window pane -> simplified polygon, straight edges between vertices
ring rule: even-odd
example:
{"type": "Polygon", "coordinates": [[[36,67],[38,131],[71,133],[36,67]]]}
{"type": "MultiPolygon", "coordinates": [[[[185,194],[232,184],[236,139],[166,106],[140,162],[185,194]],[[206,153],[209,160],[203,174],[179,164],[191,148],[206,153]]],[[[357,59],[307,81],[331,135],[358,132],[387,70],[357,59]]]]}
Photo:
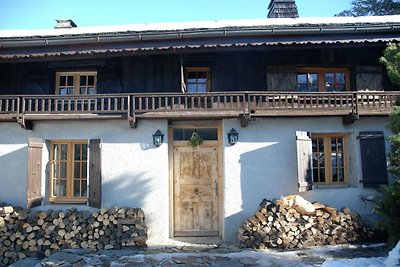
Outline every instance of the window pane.
{"type": "Polygon", "coordinates": [[[67,76],[67,86],[73,86],[74,84],[74,77],[72,76],[67,76]]]}
{"type": "Polygon", "coordinates": [[[201,79],[206,80],[207,74],[206,76],[206,72],[198,72],[197,75],[198,75],[198,79],[201,80],[201,79]]]}
{"type": "Polygon", "coordinates": [[[305,84],[299,84],[298,87],[298,91],[301,92],[307,92],[308,90],[308,86],[305,84]]]}
{"type": "Polygon", "coordinates": [[[87,94],[91,94],[91,95],[95,93],[94,87],[88,87],[87,92],[87,94]]]}
{"type": "Polygon", "coordinates": [[[84,197],[88,196],[87,195],[87,182],[86,180],[82,180],[81,183],[82,186],[81,187],[82,192],[81,196],[84,197]]]}
{"type": "Polygon", "coordinates": [[[59,158],[59,145],[55,144],[53,146],[53,154],[54,160],[58,160],[59,158]]]}
{"type": "Polygon", "coordinates": [[[187,92],[189,93],[193,93],[197,92],[196,84],[187,84],[187,92]]]}
{"type": "Polygon", "coordinates": [[[68,96],[69,95],[73,95],[74,93],[74,88],[68,88],[67,91],[68,96]]]}
{"type": "Polygon", "coordinates": [[[308,79],[308,83],[311,84],[317,84],[318,82],[318,75],[315,73],[308,73],[307,77],[308,79]]]}
{"type": "Polygon", "coordinates": [[[175,128],[173,131],[173,137],[175,141],[188,141],[192,135],[195,130],[204,141],[211,140],[218,140],[218,132],[217,128],[200,128],[196,129],[192,128],[175,128]]]}
{"type": "Polygon", "coordinates": [[[338,180],[337,169],[332,167],[332,181],[334,182],[338,182],[338,180]]]}
{"type": "Polygon", "coordinates": [[[53,166],[53,178],[58,178],[59,176],[58,171],[59,173],[59,163],[54,163],[53,166]]]}
{"type": "Polygon", "coordinates": [[[81,177],[80,166],[81,166],[80,162],[75,162],[74,165],[74,178],[79,178],[81,177]]]}
{"type": "Polygon", "coordinates": [[[203,93],[203,92],[207,92],[207,85],[205,84],[198,84],[198,92],[203,93]]]}
{"type": "Polygon", "coordinates": [[[86,86],[87,84],[87,76],[80,76],[80,86],[86,86]]]}
{"type": "Polygon", "coordinates": [[[339,84],[345,84],[345,74],[343,73],[336,73],[336,83],[339,84]]]}
{"type": "Polygon", "coordinates": [[[80,185],[80,180],[74,180],[74,190],[73,194],[76,198],[77,197],[81,196],[80,185]]]}
{"type": "Polygon", "coordinates": [[[86,87],[80,87],[79,94],[87,94],[86,87]]]}
{"type": "Polygon", "coordinates": [[[324,183],[326,181],[325,178],[325,170],[324,169],[320,169],[319,175],[320,174],[319,178],[320,178],[319,182],[324,183]]]}
{"type": "Polygon", "coordinates": [[[339,182],[344,182],[344,169],[342,168],[339,169],[339,175],[338,173],[339,177],[339,182]]]}
{"type": "Polygon", "coordinates": [[[58,180],[54,179],[53,182],[52,195],[54,196],[58,196],[59,188],[58,180]]]}
{"type": "Polygon", "coordinates": [[[82,144],[82,160],[87,160],[87,153],[88,145],[86,144],[82,144]]]}
{"type": "Polygon", "coordinates": [[[61,162],[59,163],[60,169],[60,178],[66,178],[66,162],[61,162]]]}
{"type": "Polygon", "coordinates": [[[327,84],[328,85],[326,86],[331,85],[335,83],[335,74],[333,73],[326,73],[325,76],[325,80],[327,84]]]}
{"type": "Polygon", "coordinates": [[[60,80],[59,85],[62,86],[66,86],[66,76],[60,76],[60,80]]]}
{"type": "Polygon", "coordinates": [[[311,92],[318,92],[318,86],[315,84],[313,84],[309,86],[308,91],[311,92]]]}
{"type": "Polygon", "coordinates": [[[195,82],[197,78],[197,72],[189,72],[187,76],[189,82],[189,80],[191,80],[195,82]]]}
{"type": "Polygon", "coordinates": [[[303,74],[298,74],[297,77],[297,83],[299,83],[306,84],[307,82],[307,74],[305,74],[301,73],[303,74]]]}
{"type": "Polygon", "coordinates": [[[79,144],[75,144],[74,147],[74,156],[75,160],[80,160],[81,158],[81,145],[79,144]]]}
{"type": "Polygon", "coordinates": [[[59,180],[59,195],[62,196],[66,196],[66,180],[62,179],[63,180],[59,180]]]}
{"type": "Polygon", "coordinates": [[[66,160],[67,158],[67,145],[65,144],[61,144],[61,160],[66,160]]]}
{"type": "Polygon", "coordinates": [[[66,95],[67,93],[67,88],[63,87],[61,88],[59,88],[59,95],[66,95]]]}
{"type": "Polygon", "coordinates": [[[88,84],[87,82],[88,86],[94,86],[94,75],[89,75],[88,78],[88,84]]]}
{"type": "Polygon", "coordinates": [[[87,178],[87,162],[83,162],[81,165],[82,167],[82,171],[81,175],[83,175],[80,177],[84,178],[87,178]]]}

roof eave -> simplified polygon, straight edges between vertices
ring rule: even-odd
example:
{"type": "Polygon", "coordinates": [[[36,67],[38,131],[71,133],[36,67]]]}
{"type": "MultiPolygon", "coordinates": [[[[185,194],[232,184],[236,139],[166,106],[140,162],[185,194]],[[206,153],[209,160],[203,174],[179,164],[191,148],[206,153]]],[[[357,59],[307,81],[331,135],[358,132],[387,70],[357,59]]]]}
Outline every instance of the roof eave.
{"type": "Polygon", "coordinates": [[[274,35],[279,36],[309,34],[315,35],[334,34],[350,34],[391,32],[400,30],[400,23],[392,24],[365,25],[327,26],[307,26],[285,27],[272,27],[236,28],[207,29],[195,30],[164,31],[156,32],[132,32],[105,34],[90,34],[70,36],[48,36],[44,37],[38,36],[34,36],[27,38],[0,38],[0,47],[26,47],[45,46],[83,44],[106,43],[113,42],[136,41],[145,41],[149,40],[154,41],[207,38],[220,37],[235,37],[258,36],[269,36],[274,35]]]}

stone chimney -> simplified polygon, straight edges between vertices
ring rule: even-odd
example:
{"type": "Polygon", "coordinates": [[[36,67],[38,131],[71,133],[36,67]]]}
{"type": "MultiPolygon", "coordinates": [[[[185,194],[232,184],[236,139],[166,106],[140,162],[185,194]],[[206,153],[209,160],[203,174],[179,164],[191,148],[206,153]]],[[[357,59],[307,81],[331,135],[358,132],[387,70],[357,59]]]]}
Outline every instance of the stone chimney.
{"type": "Polygon", "coordinates": [[[295,18],[299,17],[298,10],[296,5],[295,0],[271,0],[268,6],[269,11],[268,14],[267,18],[295,18]]]}
{"type": "Polygon", "coordinates": [[[57,23],[57,25],[53,28],[57,29],[68,28],[73,28],[78,26],[74,23],[74,21],[70,19],[56,19],[57,23]]]}

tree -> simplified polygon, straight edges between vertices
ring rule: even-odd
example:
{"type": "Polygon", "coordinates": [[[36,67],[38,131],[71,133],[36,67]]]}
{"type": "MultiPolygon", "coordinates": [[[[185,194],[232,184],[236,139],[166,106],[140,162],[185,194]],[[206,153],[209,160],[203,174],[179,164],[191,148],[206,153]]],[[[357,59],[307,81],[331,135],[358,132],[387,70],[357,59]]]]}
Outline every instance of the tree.
{"type": "Polygon", "coordinates": [[[387,47],[384,51],[384,55],[380,58],[380,62],[384,64],[386,67],[388,75],[392,83],[399,85],[400,85],[400,44],[389,43],[387,47]]]}
{"type": "Polygon", "coordinates": [[[349,10],[345,10],[335,15],[336,16],[372,16],[393,15],[400,14],[400,0],[353,0],[352,3],[353,7],[349,10]]]}
{"type": "MultiPolygon", "coordinates": [[[[388,244],[390,248],[394,247],[400,238],[400,158],[400,106],[396,106],[394,110],[389,117],[389,127],[393,133],[388,139],[389,139],[391,146],[389,155],[390,165],[390,173],[397,178],[397,181],[390,185],[382,187],[382,189],[375,199],[374,202],[374,208],[381,217],[381,219],[378,223],[379,227],[387,232],[389,236],[388,240],[388,244]]],[[[389,43],[380,60],[386,67],[389,78],[395,84],[400,85],[400,44],[389,43]]]]}

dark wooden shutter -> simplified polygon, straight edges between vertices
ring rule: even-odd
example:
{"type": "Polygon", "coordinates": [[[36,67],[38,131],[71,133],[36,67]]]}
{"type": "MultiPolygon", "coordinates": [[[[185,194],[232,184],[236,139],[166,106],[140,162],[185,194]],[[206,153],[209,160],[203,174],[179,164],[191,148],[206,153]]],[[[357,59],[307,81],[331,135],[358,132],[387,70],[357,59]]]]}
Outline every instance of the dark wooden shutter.
{"type": "Polygon", "coordinates": [[[362,163],[362,174],[364,187],[370,188],[375,187],[382,184],[388,184],[388,176],[386,160],[385,142],[384,135],[382,131],[367,131],[365,132],[360,132],[359,138],[360,138],[361,155],[362,163]]]}
{"type": "Polygon", "coordinates": [[[267,71],[267,90],[270,91],[297,91],[297,77],[296,68],[293,66],[268,66],[267,71]]]}
{"type": "Polygon", "coordinates": [[[89,143],[89,196],[88,200],[89,206],[100,208],[101,206],[101,185],[102,181],[101,176],[101,156],[100,139],[92,139],[89,143]]]}
{"type": "Polygon", "coordinates": [[[42,168],[42,154],[43,142],[41,139],[33,138],[28,138],[28,164],[27,187],[27,208],[29,208],[41,205],[42,197],[41,190],[42,168]]]}
{"type": "Polygon", "coordinates": [[[383,90],[383,78],[382,69],[381,67],[367,66],[358,66],[355,68],[356,72],[356,76],[357,90],[383,90]]]}
{"type": "Polygon", "coordinates": [[[313,177],[312,176],[312,143],[311,139],[305,131],[296,131],[297,156],[298,176],[298,182],[299,192],[303,192],[307,191],[312,190],[313,177]]]}

